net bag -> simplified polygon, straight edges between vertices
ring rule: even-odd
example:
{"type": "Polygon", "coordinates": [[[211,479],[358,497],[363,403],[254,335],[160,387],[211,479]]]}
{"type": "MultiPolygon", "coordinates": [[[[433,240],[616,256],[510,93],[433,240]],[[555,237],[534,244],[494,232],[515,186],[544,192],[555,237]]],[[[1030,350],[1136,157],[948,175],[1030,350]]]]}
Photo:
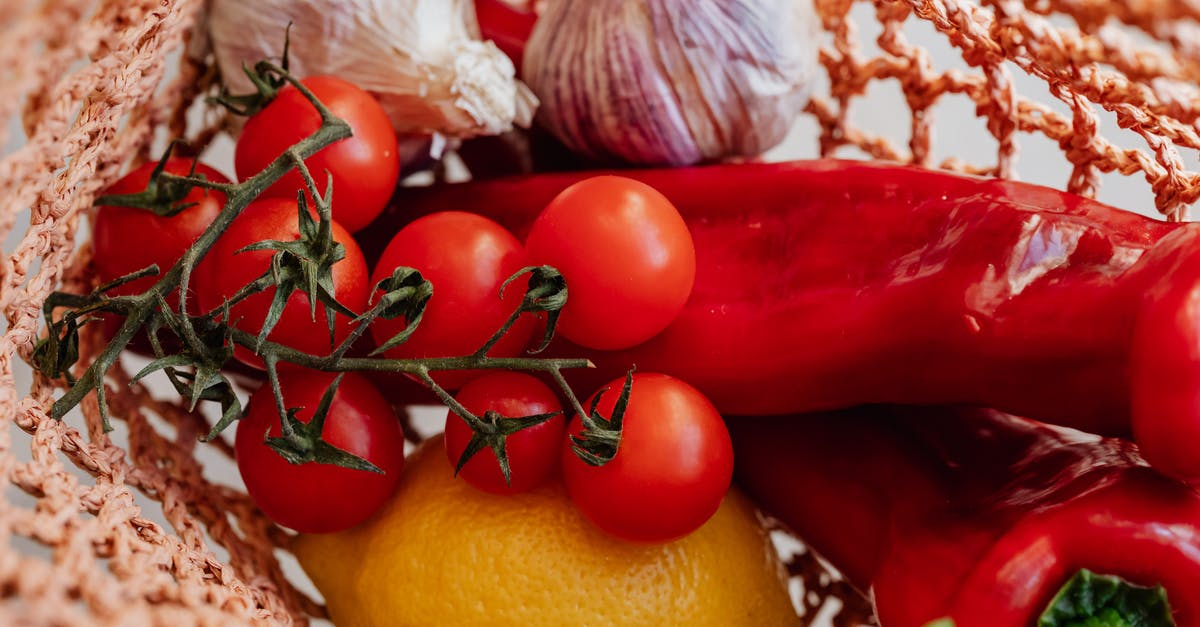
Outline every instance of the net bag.
{"type": "MultiPolygon", "coordinates": [[[[304,623],[324,610],[283,573],[289,534],[262,517],[242,490],[213,481],[209,468],[232,463],[232,449],[226,442],[198,443],[210,426],[205,416],[157,399],[119,367],[108,376],[107,395],[115,430],[105,434],[94,395],[62,422],[47,414],[61,384],[32,373],[28,364],[42,328],[42,303],[53,290],[86,291],[94,285],[82,223],[98,191],[170,137],[188,137],[201,146],[217,131],[214,125],[187,123],[216,79],[203,39],[203,0],[10,0],[0,3],[0,230],[5,242],[0,259],[0,300],[6,324],[0,344],[0,476],[0,624],[177,624],[304,623]]],[[[869,157],[1009,178],[1018,176],[1018,147],[1061,155],[1065,178],[1052,183],[1070,191],[1094,197],[1107,179],[1145,181],[1141,197],[1169,219],[1181,219],[1200,193],[1195,149],[1200,148],[1200,4],[1175,0],[816,0],[823,27],[820,59],[826,71],[799,129],[810,136],[814,156],[869,157]],[[994,145],[982,163],[934,141],[939,105],[948,101],[965,102],[994,145]],[[907,137],[886,137],[862,127],[855,114],[882,86],[896,87],[911,120],[907,137]],[[935,45],[954,50],[962,62],[937,68],[929,49],[935,45]]],[[[869,605],[809,553],[791,555],[791,572],[802,581],[806,621],[832,600],[837,626],[870,621],[869,605]]],[[[83,335],[82,362],[99,349],[95,333],[83,335]]]]}

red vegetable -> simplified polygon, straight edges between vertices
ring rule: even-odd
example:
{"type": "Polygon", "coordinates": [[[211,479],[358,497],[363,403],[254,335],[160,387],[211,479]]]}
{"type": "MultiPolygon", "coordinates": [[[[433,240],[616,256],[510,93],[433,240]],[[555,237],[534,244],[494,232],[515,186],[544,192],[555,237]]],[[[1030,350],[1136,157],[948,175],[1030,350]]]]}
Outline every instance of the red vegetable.
{"type": "MultiPolygon", "coordinates": [[[[194,282],[200,309],[204,311],[216,310],[243,287],[269,271],[274,250],[239,251],[244,247],[266,240],[290,241],[298,239],[300,232],[296,199],[264,198],[250,204],[217,241],[205,259],[208,270],[195,273],[194,282]]],[[[270,340],[316,355],[328,355],[332,350],[325,308],[318,302],[314,319],[306,292],[293,291],[286,302],[281,318],[268,336],[270,340]]],[[[367,266],[360,249],[347,231],[334,221],[332,225],[332,239],[345,247],[345,257],[334,264],[332,272],[334,295],[341,304],[355,312],[365,311],[369,293],[367,266]]],[[[230,307],[230,318],[238,328],[257,335],[262,329],[276,291],[273,286],[230,307]]],[[[338,343],[352,332],[351,318],[338,312],[335,316],[334,338],[338,343]]],[[[263,368],[261,359],[239,346],[234,355],[242,362],[257,368],[263,368]]]]}
{"type": "MultiPolygon", "coordinates": [[[[333,397],[321,436],[328,444],[371,462],[384,472],[378,473],[318,463],[292,464],[266,445],[265,438],[281,436],[280,419],[271,388],[263,385],[252,397],[245,414],[238,423],[235,445],[238,468],[249,493],[259,508],[277,523],[305,533],[327,533],[348,529],[369,517],[393,492],[404,464],[404,439],[400,423],[386,399],[364,378],[354,373],[346,373],[333,397]]],[[[301,408],[296,417],[304,424],[310,422],[326,391],[335,378],[334,374],[288,368],[279,373],[285,408],[301,408]]]]}
{"type": "MultiPolygon", "coordinates": [[[[497,494],[512,494],[527,491],[543,483],[558,470],[566,423],[561,404],[554,390],[535,377],[523,373],[500,371],[486,374],[465,384],[454,397],[466,409],[479,418],[486,420],[485,412],[496,412],[500,421],[557,413],[558,415],[536,425],[527,427],[503,438],[503,449],[509,465],[511,482],[506,480],[494,450],[484,447],[474,454],[457,475],[478,489],[497,494]]],[[[445,448],[450,464],[456,467],[475,434],[466,421],[449,411],[445,427],[445,448]]]]}
{"type": "Polygon", "coordinates": [[[1118,440],[1095,438],[986,410],[875,407],[824,415],[731,420],[739,484],[770,514],[782,520],[863,590],[871,589],[882,626],[915,627],[948,615],[958,627],[1032,625],[1070,576],[1083,568],[1145,586],[1163,585],[1177,626],[1200,626],[1200,598],[1194,591],[1200,576],[1200,494],[1147,468],[1131,445],[1118,440]]]}
{"type": "MultiPolygon", "coordinates": [[[[392,358],[447,357],[471,354],[478,349],[501,327],[522,301],[524,284],[519,280],[500,296],[502,282],[527,265],[525,251],[516,237],[494,222],[473,214],[459,211],[442,211],[413,222],[395,234],[373,271],[371,284],[376,285],[400,266],[415,268],[433,285],[433,292],[420,323],[409,339],[385,353],[392,358]]],[[[487,353],[493,357],[517,356],[528,344],[534,325],[533,317],[523,316],[487,353]]],[[[378,320],[371,325],[371,332],[377,344],[382,345],[406,328],[409,322],[401,317],[390,320],[378,320]]],[[[443,387],[457,388],[479,372],[443,371],[434,376],[443,387]]]]}
{"type": "MultiPolygon", "coordinates": [[[[220,211],[226,199],[223,193],[196,187],[179,204],[191,205],[172,217],[162,217],[146,209],[132,207],[102,206],[97,209],[94,222],[94,250],[93,261],[98,278],[103,282],[108,282],[156,263],[164,274],[199,237],[220,211]]],[[[104,191],[104,195],[121,195],[142,193],[146,189],[152,174],[158,164],[150,162],[132,171],[104,191]]],[[[116,295],[129,295],[143,293],[161,277],[142,277],[109,292],[116,295]]],[[[171,158],[165,164],[164,171],[169,174],[186,175],[191,173],[194,161],[182,158],[171,158]]],[[[195,172],[214,182],[229,183],[228,178],[205,164],[195,164],[195,172]]],[[[172,292],[167,301],[173,303],[178,299],[172,292]]]]}
{"type": "MultiPolygon", "coordinates": [[[[562,452],[563,476],[571,500],[589,520],[610,534],[634,542],[665,542],[680,538],[699,528],[715,513],[728,490],[733,470],[733,452],[725,423],[710,402],[692,386],[672,377],[654,373],[633,374],[631,390],[623,416],[619,444],[612,459],[600,467],[587,464],[569,445],[562,452]]],[[[625,379],[615,380],[582,405],[589,410],[595,397],[600,394],[597,410],[603,419],[611,419],[625,379]]],[[[579,415],[573,418],[567,430],[576,445],[583,428],[579,415]]]]}
{"type": "Polygon", "coordinates": [[[563,310],[557,327],[562,336],[586,347],[608,349],[626,348],[644,342],[663,330],[681,311],[692,288],[695,274],[695,251],[687,227],[676,208],[652,187],[626,177],[598,176],[570,186],[549,203],[534,222],[525,243],[531,264],[555,266],[569,284],[569,306],[563,310]]]}
{"type": "MultiPolygon", "coordinates": [[[[1200,478],[1200,460],[1187,439],[1168,435],[1200,431],[1200,404],[1185,396],[1200,388],[1200,324],[1181,303],[1200,285],[1198,225],[1176,226],[1117,210],[1077,196],[1017,182],[978,179],[913,168],[833,161],[622,171],[658,189],[682,212],[697,250],[696,283],[685,309],[663,333],[636,348],[611,352],[589,351],[557,342],[557,353],[590,356],[599,366],[594,373],[572,373],[585,388],[632,365],[673,375],[698,387],[725,413],[776,414],[885,402],[910,404],[965,403],[983,405],[1104,434],[1128,434],[1131,430],[1156,441],[1144,449],[1151,462],[1179,476],[1200,478]]],[[[469,208],[495,218],[519,234],[560,190],[594,172],[543,175],[403,191],[395,206],[408,217],[446,206],[469,208]]]]}
{"type": "Polygon", "coordinates": [[[521,74],[525,44],[529,38],[537,18],[537,12],[517,8],[501,0],[475,0],[475,10],[483,40],[490,40],[513,61],[518,78],[521,74]]]}
{"type": "MultiPolygon", "coordinates": [[[[352,232],[362,229],[383,211],[396,185],[400,169],[400,159],[396,135],[384,110],[370,94],[349,82],[331,76],[314,76],[301,81],[334,115],[346,121],[353,131],[353,136],[330,145],[305,161],[321,193],[325,193],[327,181],[332,178],[334,190],[332,208],[334,220],[352,232]]],[[[316,131],[320,125],[320,117],[315,107],[295,87],[288,85],[266,107],[246,121],[235,151],[235,165],[239,179],[243,180],[261,171],[288,148],[316,131]]],[[[304,181],[298,170],[285,175],[264,193],[268,196],[295,199],[298,191],[306,188],[304,181]]]]}

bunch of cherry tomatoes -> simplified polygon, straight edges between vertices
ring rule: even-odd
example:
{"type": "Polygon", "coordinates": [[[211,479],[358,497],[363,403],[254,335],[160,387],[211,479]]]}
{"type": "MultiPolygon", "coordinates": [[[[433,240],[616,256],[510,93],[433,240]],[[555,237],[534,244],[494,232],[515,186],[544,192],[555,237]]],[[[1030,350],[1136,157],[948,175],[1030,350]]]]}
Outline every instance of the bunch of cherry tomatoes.
{"type": "MultiPolygon", "coordinates": [[[[374,287],[399,267],[416,268],[435,287],[419,325],[409,339],[385,352],[390,359],[471,355],[501,327],[522,301],[521,289],[501,290],[504,281],[527,266],[553,265],[566,279],[569,297],[556,329],[578,346],[599,350],[627,348],[654,337],[679,314],[692,288],[696,262],[691,236],[678,211],[655,189],[621,176],[598,176],[568,188],[546,207],[523,242],[500,225],[461,206],[422,217],[399,230],[371,269],[353,234],[366,232],[388,204],[401,170],[396,137],[383,110],[370,94],[336,77],[311,77],[302,82],[330,111],[350,124],[354,136],[326,147],[306,161],[319,190],[332,180],[332,237],[346,252],[333,266],[334,297],[353,312],[365,312],[379,295],[374,287]]],[[[513,418],[552,413],[556,416],[507,437],[505,444],[511,474],[506,480],[492,451],[484,447],[460,468],[459,476],[480,489],[503,495],[532,489],[560,474],[574,503],[599,527],[623,539],[650,542],[669,541],[694,531],[714,513],[729,487],[733,465],[731,444],[721,416],[706,398],[688,384],[663,374],[635,373],[615,457],[599,467],[583,461],[571,444],[584,427],[577,415],[568,422],[558,393],[539,378],[519,371],[440,371],[434,377],[468,412],[513,418]]],[[[302,532],[332,532],[352,527],[372,515],[394,491],[404,465],[404,437],[391,403],[363,375],[344,373],[327,415],[321,439],[376,465],[382,474],[317,463],[291,464],[263,442],[280,433],[280,419],[270,385],[254,393],[236,431],[237,465],[253,500],[274,521],[302,532]]],[[[296,240],[300,235],[297,193],[307,186],[294,170],[249,205],[220,238],[193,273],[188,298],[199,311],[213,311],[269,269],[273,251],[243,249],[259,242],[296,240]]],[[[165,269],[175,263],[224,207],[223,194],[196,187],[183,202],[191,206],[169,218],[136,207],[99,207],[94,220],[94,264],[101,281],[112,280],[153,264],[165,269]]],[[[243,180],[261,171],[289,147],[319,129],[321,117],[305,96],[290,85],[246,122],[235,151],[236,176],[243,180]]],[[[325,309],[311,309],[307,294],[292,293],[268,339],[317,356],[332,349],[325,309]]],[[[280,364],[279,379],[285,404],[307,423],[336,375],[280,364]]],[[[227,319],[244,331],[259,334],[275,293],[271,288],[232,304],[227,319]]],[[[526,314],[487,352],[490,357],[514,357],[529,349],[541,320],[526,314]]],[[[474,434],[470,424],[448,412],[444,438],[449,463],[455,467],[474,434]]],[[[624,380],[617,380],[581,404],[606,416],[613,414],[624,380]]],[[[145,190],[156,164],[147,164],[118,181],[107,194],[130,194],[145,190]]],[[[171,158],[164,170],[175,175],[194,171],[216,182],[229,182],[217,170],[186,158],[171,158]]],[[[368,330],[378,346],[403,330],[409,321],[377,319],[368,330]]],[[[142,293],[157,279],[146,277],[114,288],[117,295],[142,293]]],[[[332,326],[335,343],[353,331],[353,318],[337,314],[332,326]]],[[[234,358],[261,369],[262,359],[239,346],[234,358]]]]}

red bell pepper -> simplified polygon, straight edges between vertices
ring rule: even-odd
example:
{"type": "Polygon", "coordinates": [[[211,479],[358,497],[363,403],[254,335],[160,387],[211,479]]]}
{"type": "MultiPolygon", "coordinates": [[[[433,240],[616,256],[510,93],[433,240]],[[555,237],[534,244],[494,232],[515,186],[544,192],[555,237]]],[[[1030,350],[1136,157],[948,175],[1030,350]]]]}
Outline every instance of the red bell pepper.
{"type": "Polygon", "coordinates": [[[1051,427],[989,410],[938,408],[900,408],[879,406],[827,414],[730,420],[740,484],[766,512],[780,519],[861,589],[871,591],[883,627],[915,627],[948,616],[960,627],[1032,625],[1072,574],[1084,568],[1144,586],[1163,586],[1177,626],[1200,626],[1200,492],[1149,470],[1130,444],[1051,427]]]}
{"type": "MultiPolygon", "coordinates": [[[[675,203],[689,224],[697,249],[696,285],[684,311],[666,331],[643,345],[617,352],[588,351],[556,340],[558,353],[589,356],[600,368],[575,377],[585,388],[613,379],[630,366],[672,374],[703,390],[725,414],[775,414],[830,409],[873,403],[983,405],[1097,433],[1136,436],[1154,465],[1181,477],[1200,478],[1200,458],[1190,447],[1200,434],[1200,225],[1179,226],[1120,211],[1078,196],[1018,182],[979,179],[907,167],[836,161],[620,171],[655,187],[675,203]]],[[[402,190],[376,236],[384,239],[405,221],[436,210],[459,209],[487,214],[521,235],[541,209],[563,188],[596,172],[572,172],[402,190]]]]}

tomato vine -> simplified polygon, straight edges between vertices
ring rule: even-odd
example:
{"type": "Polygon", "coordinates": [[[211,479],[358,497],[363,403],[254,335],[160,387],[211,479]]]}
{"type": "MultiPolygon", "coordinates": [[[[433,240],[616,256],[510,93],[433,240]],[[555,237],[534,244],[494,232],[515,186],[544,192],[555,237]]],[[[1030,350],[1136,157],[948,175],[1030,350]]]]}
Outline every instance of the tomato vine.
{"type": "Polygon", "coordinates": [[[85,295],[56,292],[47,299],[43,312],[49,333],[35,348],[34,362],[45,377],[65,379],[70,388],[51,406],[51,417],[61,419],[90,393],[96,392],[105,429],[110,429],[103,378],[141,330],[147,334],[155,359],[133,377],[135,381],[162,370],[180,395],[195,408],[200,401],[217,402],[222,414],[205,438],[210,440],[243,415],[231,381],[222,370],[232,359],[235,346],[251,350],[263,360],[279,414],[281,436],[267,443],[294,464],[311,461],[376,471],[370,463],[323,442],[320,431],[329,403],[323,403],[309,425],[301,429],[284,403],[277,366],[284,362],[326,372],[379,371],[406,374],[428,386],[451,410],[472,424],[481,422],[430,375],[436,371],[498,369],[544,372],[556,381],[573,408],[581,405],[562,375],[563,369],[591,367],[589,360],[531,357],[489,357],[486,352],[525,313],[545,313],[548,342],[558,313],[566,302],[567,288],[559,272],[547,266],[524,268],[504,284],[529,274],[526,295],[508,320],[476,352],[456,357],[393,359],[378,356],[387,348],[403,342],[415,331],[434,288],[413,268],[398,268],[374,287],[383,295],[364,313],[348,311],[329,290],[329,268],[342,257],[330,234],[332,182],[320,193],[304,161],[322,149],[353,134],[349,125],[337,117],[285,67],[262,61],[253,70],[266,84],[292,84],[316,108],[322,122],[315,132],[296,143],[258,173],[237,184],[209,180],[201,174],[178,175],[157,168],[144,193],[98,199],[105,204],[136,204],[164,215],[181,209],[180,202],[194,188],[217,190],[227,197],[221,212],[173,266],[164,271],[153,265],[101,286],[85,295]],[[302,175],[318,219],[312,220],[303,191],[298,194],[301,239],[293,242],[263,242],[251,248],[274,251],[271,269],[233,294],[216,310],[191,313],[186,299],[193,271],[228,227],[257,197],[293,169],[302,175]],[[314,313],[319,303],[331,321],[334,310],[355,316],[353,332],[325,355],[309,353],[266,339],[288,296],[297,291],[306,293],[314,313]],[[123,316],[124,320],[110,341],[78,378],[72,373],[79,358],[79,330],[102,314],[123,316]],[[226,322],[231,304],[273,287],[277,291],[261,333],[251,334],[226,322]],[[404,318],[407,326],[367,357],[348,357],[346,353],[376,319],[404,318]],[[148,275],[160,277],[152,286],[139,294],[111,296],[105,292],[148,275]],[[173,335],[179,348],[169,355],[160,335],[173,335]],[[168,305],[168,295],[178,293],[177,305],[168,305]]]}

